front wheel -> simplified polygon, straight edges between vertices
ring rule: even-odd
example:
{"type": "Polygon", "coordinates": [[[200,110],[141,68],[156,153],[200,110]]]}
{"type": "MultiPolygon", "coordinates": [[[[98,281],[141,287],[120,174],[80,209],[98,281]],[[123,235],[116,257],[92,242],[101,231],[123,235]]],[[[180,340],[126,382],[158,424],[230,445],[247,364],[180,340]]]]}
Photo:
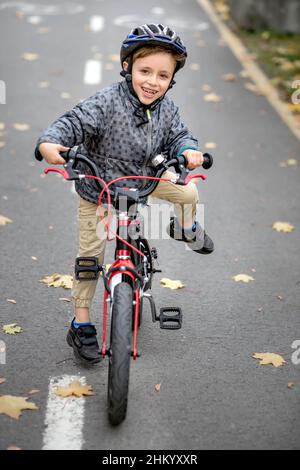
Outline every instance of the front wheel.
{"type": "Polygon", "coordinates": [[[120,424],[126,418],[129,383],[129,378],[131,351],[131,332],[133,305],[133,291],[131,286],[125,282],[121,282],[114,287],[113,301],[111,333],[110,352],[108,378],[108,415],[110,423],[114,425],[120,424]]]}

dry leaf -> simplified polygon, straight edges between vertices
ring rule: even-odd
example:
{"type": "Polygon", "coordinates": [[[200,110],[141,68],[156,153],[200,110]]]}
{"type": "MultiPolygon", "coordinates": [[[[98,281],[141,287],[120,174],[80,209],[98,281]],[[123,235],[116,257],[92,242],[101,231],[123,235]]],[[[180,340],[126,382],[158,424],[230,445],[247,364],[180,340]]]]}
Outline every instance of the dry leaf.
{"type": "Polygon", "coordinates": [[[4,325],[2,329],[3,329],[4,333],[12,335],[14,335],[21,332],[22,330],[22,328],[18,325],[15,323],[11,324],[4,325]]]}
{"type": "Polygon", "coordinates": [[[43,89],[48,88],[50,84],[48,81],[42,81],[40,82],[39,82],[38,86],[43,89]]]}
{"type": "Polygon", "coordinates": [[[69,298],[59,298],[60,301],[70,302],[73,301],[69,298]]]}
{"type": "Polygon", "coordinates": [[[286,163],[287,163],[288,166],[296,166],[298,163],[299,162],[295,159],[288,159],[286,163]]]}
{"type": "Polygon", "coordinates": [[[0,226],[3,226],[13,222],[12,220],[4,216],[0,215],[0,226]]]}
{"type": "Polygon", "coordinates": [[[73,283],[73,277],[70,275],[64,275],[57,273],[55,273],[49,276],[46,276],[38,282],[41,282],[47,284],[50,288],[50,286],[57,287],[62,287],[66,289],[72,289],[73,283]]]}
{"type": "Polygon", "coordinates": [[[244,86],[247,90],[252,92],[259,96],[266,96],[267,94],[267,92],[266,92],[261,89],[256,85],[250,82],[246,82],[244,85],[244,86]]]}
{"type": "Polygon", "coordinates": [[[40,390],[36,389],[35,389],[32,390],[27,393],[30,395],[32,395],[40,392],[40,390]]]}
{"type": "Polygon", "coordinates": [[[223,80],[228,82],[232,82],[237,80],[237,78],[235,74],[231,73],[226,73],[228,74],[224,74],[222,77],[223,80]]]}
{"type": "Polygon", "coordinates": [[[28,124],[24,123],[14,123],[13,126],[16,130],[21,131],[26,131],[30,129],[30,126],[28,124]]]}
{"type": "Polygon", "coordinates": [[[272,228],[278,232],[280,232],[289,233],[293,231],[295,227],[289,223],[285,222],[282,222],[278,221],[273,224],[272,228]]]}
{"type": "Polygon", "coordinates": [[[222,101],[222,97],[212,92],[213,93],[211,93],[204,95],[204,99],[207,103],[208,102],[218,103],[222,101]]]}
{"type": "Polygon", "coordinates": [[[213,142],[209,142],[205,143],[205,148],[209,149],[213,149],[217,147],[217,144],[213,142]]]}
{"type": "Polygon", "coordinates": [[[279,295],[277,295],[277,298],[282,301],[284,299],[283,296],[279,295]]]}
{"type": "Polygon", "coordinates": [[[55,228],[51,225],[49,225],[48,228],[49,230],[53,230],[55,228]]]}
{"type": "Polygon", "coordinates": [[[160,281],[161,284],[165,287],[172,289],[172,290],[177,289],[183,288],[184,286],[181,282],[180,280],[172,280],[168,278],[162,278],[160,281]]]}
{"type": "Polygon", "coordinates": [[[6,126],[5,123],[1,122],[0,123],[0,131],[4,131],[6,126]]]}
{"type": "Polygon", "coordinates": [[[192,63],[191,65],[190,63],[190,69],[194,71],[196,71],[200,70],[200,64],[196,63],[192,63]]]}
{"type": "Polygon", "coordinates": [[[36,261],[39,259],[37,257],[33,256],[31,258],[32,260],[36,261]]]}
{"type": "Polygon", "coordinates": [[[56,395],[64,397],[74,396],[78,397],[94,395],[93,391],[92,386],[88,385],[82,385],[79,380],[75,380],[68,385],[70,386],[64,387],[60,387],[56,388],[55,393],[56,395]]]}
{"type": "Polygon", "coordinates": [[[13,451],[17,451],[22,450],[22,449],[16,446],[12,445],[13,446],[9,446],[6,450],[13,451]]]}
{"type": "Polygon", "coordinates": [[[283,357],[277,354],[266,352],[268,353],[256,353],[252,356],[256,359],[257,359],[261,360],[260,365],[268,365],[270,364],[274,366],[274,367],[278,367],[282,366],[286,362],[283,357]]]}
{"type": "Polygon", "coordinates": [[[51,29],[48,27],[41,27],[38,29],[38,33],[41,34],[45,34],[49,33],[51,29]]]}
{"type": "Polygon", "coordinates": [[[117,54],[111,54],[110,56],[109,54],[109,59],[113,62],[119,62],[120,60],[120,56],[117,54]]]}
{"type": "Polygon", "coordinates": [[[26,52],[22,54],[22,58],[27,61],[34,61],[38,59],[39,57],[40,56],[36,53],[28,53],[30,52],[26,53],[26,52]]]}
{"type": "Polygon", "coordinates": [[[294,387],[294,382],[289,382],[287,385],[288,388],[291,389],[294,387]]]}
{"type": "Polygon", "coordinates": [[[5,381],[6,383],[6,379],[2,377],[0,377],[0,384],[4,383],[5,381]]]}
{"type": "Polygon", "coordinates": [[[211,86],[207,84],[204,84],[202,87],[202,91],[209,92],[212,90],[211,86]]]}
{"type": "Polygon", "coordinates": [[[257,310],[258,312],[262,312],[263,310],[262,306],[261,308],[260,306],[257,310]]]}
{"type": "Polygon", "coordinates": [[[61,96],[62,99],[70,99],[71,97],[70,93],[66,92],[62,92],[60,96],[61,96]]]}
{"type": "Polygon", "coordinates": [[[246,274],[239,274],[237,275],[232,277],[233,280],[235,280],[235,282],[241,282],[248,283],[250,281],[254,281],[254,279],[253,277],[246,274]]]}
{"type": "Polygon", "coordinates": [[[160,392],[161,386],[160,382],[159,384],[156,384],[155,387],[156,392],[160,392]]]}
{"type": "Polygon", "coordinates": [[[8,303],[9,302],[15,304],[17,303],[16,300],[12,299],[6,299],[8,303]]]}
{"type": "Polygon", "coordinates": [[[4,414],[10,417],[15,419],[19,419],[20,415],[22,414],[22,410],[26,409],[35,410],[40,409],[32,402],[27,402],[28,397],[18,397],[9,395],[0,396],[0,414],[4,414]]]}
{"type": "Polygon", "coordinates": [[[6,143],[7,142],[2,142],[1,140],[0,145],[0,149],[5,147],[6,143]]]}

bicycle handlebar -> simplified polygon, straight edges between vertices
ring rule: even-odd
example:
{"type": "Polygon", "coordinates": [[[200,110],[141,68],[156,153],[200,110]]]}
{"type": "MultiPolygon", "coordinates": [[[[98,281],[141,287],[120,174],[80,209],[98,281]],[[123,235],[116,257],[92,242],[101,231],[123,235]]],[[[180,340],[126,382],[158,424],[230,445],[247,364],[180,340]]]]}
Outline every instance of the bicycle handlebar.
{"type": "MultiPolygon", "coordinates": [[[[138,198],[142,198],[146,197],[153,192],[159,182],[158,178],[161,178],[162,174],[170,167],[174,167],[177,175],[172,182],[181,185],[186,185],[192,178],[199,177],[205,179],[205,175],[189,175],[189,170],[186,168],[187,160],[182,154],[168,161],[163,157],[156,164],[157,170],[151,184],[143,190],[138,190],[138,198]]],[[[78,163],[84,163],[90,170],[93,176],[97,178],[100,178],[97,166],[87,157],[81,154],[76,153],[75,149],[70,149],[65,152],[59,152],[63,159],[67,162],[63,164],[64,170],[55,168],[46,168],[43,173],[54,172],[60,173],[66,180],[79,180],[85,177],[85,175],[81,175],[76,168],[78,163]]],[[[207,153],[203,153],[204,161],[202,167],[205,169],[209,169],[213,164],[213,157],[207,153]]],[[[101,191],[105,188],[103,183],[95,178],[95,182],[101,191]]],[[[118,188],[118,192],[122,192],[122,188],[118,188]]],[[[143,178],[141,175],[137,178],[143,178]]],[[[110,192],[114,194],[114,190],[110,192]]],[[[156,157],[154,157],[153,162],[156,157]]]]}

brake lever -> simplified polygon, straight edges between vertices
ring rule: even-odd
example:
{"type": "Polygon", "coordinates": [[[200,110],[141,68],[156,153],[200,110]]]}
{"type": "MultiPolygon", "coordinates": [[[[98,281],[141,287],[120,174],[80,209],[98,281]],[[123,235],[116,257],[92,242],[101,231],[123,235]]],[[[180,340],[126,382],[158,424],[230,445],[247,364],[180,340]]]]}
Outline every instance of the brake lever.
{"type": "Polygon", "coordinates": [[[174,166],[175,170],[177,174],[177,181],[176,183],[180,185],[184,185],[186,184],[185,181],[187,177],[188,179],[189,172],[188,168],[186,166],[186,160],[184,156],[185,155],[180,155],[177,160],[177,162],[174,166]]]}

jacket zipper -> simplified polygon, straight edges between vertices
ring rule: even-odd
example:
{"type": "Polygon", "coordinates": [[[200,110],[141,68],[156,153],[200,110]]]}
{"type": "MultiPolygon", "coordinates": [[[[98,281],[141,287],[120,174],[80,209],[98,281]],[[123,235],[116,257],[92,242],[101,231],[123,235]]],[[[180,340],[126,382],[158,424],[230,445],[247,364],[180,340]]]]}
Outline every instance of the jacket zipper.
{"type": "MultiPolygon", "coordinates": [[[[147,128],[147,140],[146,155],[144,163],[142,167],[142,171],[143,177],[147,175],[146,167],[148,163],[151,156],[152,150],[152,131],[153,127],[151,111],[147,108],[146,113],[148,119],[147,128]]],[[[143,180],[143,182],[142,187],[143,187],[147,184],[147,180],[143,180]]]]}

